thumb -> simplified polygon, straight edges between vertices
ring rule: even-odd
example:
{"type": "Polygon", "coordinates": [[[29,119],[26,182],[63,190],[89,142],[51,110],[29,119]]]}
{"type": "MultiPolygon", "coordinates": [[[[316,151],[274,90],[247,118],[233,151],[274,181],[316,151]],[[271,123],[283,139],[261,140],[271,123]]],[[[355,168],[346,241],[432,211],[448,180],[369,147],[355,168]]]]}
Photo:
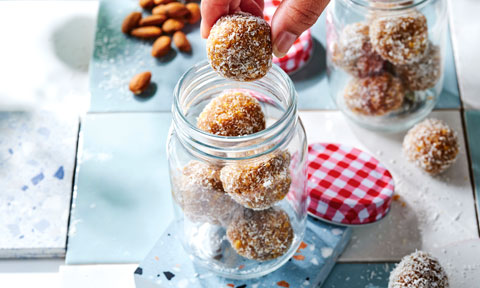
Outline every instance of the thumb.
{"type": "Polygon", "coordinates": [[[330,0],[284,0],[280,5],[273,16],[272,23],[273,52],[279,58],[283,57],[288,51],[295,41],[304,31],[313,26],[330,0]]]}

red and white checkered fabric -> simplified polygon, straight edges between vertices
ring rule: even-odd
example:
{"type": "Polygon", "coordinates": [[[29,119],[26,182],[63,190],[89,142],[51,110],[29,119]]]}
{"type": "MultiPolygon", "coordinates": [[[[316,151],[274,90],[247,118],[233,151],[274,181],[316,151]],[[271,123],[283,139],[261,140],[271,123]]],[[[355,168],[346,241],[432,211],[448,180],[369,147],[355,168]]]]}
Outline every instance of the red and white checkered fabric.
{"type": "Polygon", "coordinates": [[[377,159],[358,149],[340,144],[333,144],[315,143],[308,146],[308,165],[307,169],[308,179],[307,189],[310,197],[310,203],[307,211],[314,216],[334,223],[352,225],[372,223],[381,219],[389,212],[394,192],[394,182],[390,173],[377,159]]]}
{"type": "MultiPolygon", "coordinates": [[[[273,57],[273,62],[281,67],[284,71],[288,73],[292,73],[296,71],[302,67],[307,63],[311,56],[313,48],[313,42],[310,29],[308,29],[298,38],[285,56],[281,58],[273,57]]],[[[276,10],[282,1],[278,0],[265,0],[264,17],[267,22],[271,24],[272,18],[276,10]]]]}

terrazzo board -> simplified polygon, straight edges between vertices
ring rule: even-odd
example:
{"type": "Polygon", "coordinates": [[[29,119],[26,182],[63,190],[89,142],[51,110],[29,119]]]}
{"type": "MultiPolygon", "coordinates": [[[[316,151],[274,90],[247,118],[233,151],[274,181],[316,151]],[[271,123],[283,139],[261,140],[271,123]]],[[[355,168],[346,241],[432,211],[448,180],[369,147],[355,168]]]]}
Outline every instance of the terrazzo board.
{"type": "Polygon", "coordinates": [[[79,121],[77,117],[70,115],[55,114],[48,112],[0,112],[0,258],[15,258],[60,257],[65,254],[66,237],[70,203],[79,121]]]}
{"type": "Polygon", "coordinates": [[[82,123],[79,148],[76,181],[71,214],[66,263],[71,264],[115,263],[134,263],[140,261],[148,252],[170,222],[173,214],[166,156],[166,137],[170,123],[170,113],[114,113],[112,114],[87,114],[82,123]]]}
{"type": "Polygon", "coordinates": [[[343,143],[357,147],[373,155],[389,169],[395,180],[396,194],[400,195],[400,199],[393,202],[392,210],[385,218],[377,223],[353,229],[352,240],[339,261],[369,262],[374,261],[381,262],[398,261],[404,256],[418,249],[430,250],[450,243],[479,237],[475,212],[474,197],[471,185],[465,144],[462,131],[461,115],[459,111],[435,111],[429,116],[443,120],[459,133],[460,151],[457,162],[441,176],[432,177],[424,173],[408,162],[402,154],[401,145],[405,133],[389,134],[380,134],[363,129],[348,122],[340,112],[301,112],[300,115],[307,132],[309,142],[332,142],[343,143]]]}
{"type": "Polygon", "coordinates": [[[174,221],[165,232],[151,251],[134,272],[136,287],[141,288],[166,287],[252,287],[256,288],[271,287],[317,287],[321,285],[332,269],[336,259],[343,250],[350,239],[351,229],[327,224],[309,217],[302,247],[298,249],[296,255],[279,269],[263,277],[249,280],[235,280],[219,277],[207,270],[192,263],[191,259],[184,250],[178,237],[183,223],[174,221]]]}
{"type": "MultiPolygon", "coordinates": [[[[112,0],[102,0],[100,6],[93,55],[90,65],[91,112],[147,111],[166,112],[171,110],[174,88],[183,73],[195,64],[206,59],[205,45],[206,41],[201,39],[198,24],[184,28],[188,38],[192,45],[192,54],[179,53],[175,50],[163,58],[156,59],[151,56],[151,42],[125,36],[120,30],[122,19],[132,11],[140,11],[137,0],[116,1],[112,0]],[[134,97],[128,89],[128,83],[134,74],[147,70],[152,72],[152,80],[154,84],[144,97],[134,97]]],[[[309,62],[300,70],[291,75],[299,96],[299,109],[313,110],[317,109],[330,110],[335,109],[335,105],[328,92],[325,52],[326,43],[325,12],[312,29],[314,41],[313,55],[309,62]]],[[[457,81],[450,37],[448,39],[446,47],[445,74],[444,90],[436,107],[441,109],[452,108],[460,108],[460,102],[457,81]]]]}
{"type": "Polygon", "coordinates": [[[476,198],[477,212],[478,221],[480,224],[480,145],[479,147],[480,139],[480,111],[476,110],[469,110],[465,112],[465,120],[467,136],[470,149],[470,157],[475,187],[476,198]]]}

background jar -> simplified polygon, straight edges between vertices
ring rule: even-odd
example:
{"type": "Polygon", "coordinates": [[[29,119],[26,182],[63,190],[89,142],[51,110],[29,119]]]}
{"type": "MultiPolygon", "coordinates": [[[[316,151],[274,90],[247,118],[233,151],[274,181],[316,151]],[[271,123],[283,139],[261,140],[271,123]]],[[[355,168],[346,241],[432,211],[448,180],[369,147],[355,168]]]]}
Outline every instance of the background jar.
{"type": "Polygon", "coordinates": [[[339,109],[351,120],[367,128],[384,131],[397,131],[406,129],[423,119],[431,112],[437,102],[443,86],[445,49],[447,30],[447,15],[445,0],[334,0],[327,11],[327,57],[330,92],[339,109]]]}
{"type": "MultiPolygon", "coordinates": [[[[173,118],[167,149],[175,214],[175,219],[184,248],[193,258],[196,263],[224,277],[242,279],[262,276],[278,268],[291,258],[300,244],[305,232],[307,212],[306,165],[307,142],[304,129],[297,113],[297,94],[290,79],[281,69],[274,65],[268,74],[260,80],[252,82],[236,82],[218,76],[207,62],[202,62],[188,70],[179,81],[174,91],[173,118]],[[266,129],[254,134],[236,137],[225,137],[206,133],[196,127],[197,118],[203,109],[211,100],[227,90],[241,91],[255,97],[261,105],[266,118],[266,129]],[[271,208],[264,207],[251,209],[240,203],[222,190],[230,178],[221,175],[228,169],[245,165],[254,165],[275,159],[284,166],[284,178],[256,179],[265,187],[272,185],[287,185],[287,194],[271,203],[271,208]],[[266,236],[251,230],[251,235],[237,233],[240,224],[257,220],[260,227],[266,220],[269,227],[279,221],[276,230],[286,229],[281,242],[269,244],[275,245],[275,252],[263,254],[253,254],[246,251],[257,243],[247,241],[251,238],[266,236]],[[242,240],[233,240],[235,233],[242,240]]],[[[249,183],[240,183],[247,188],[249,183]]]]}

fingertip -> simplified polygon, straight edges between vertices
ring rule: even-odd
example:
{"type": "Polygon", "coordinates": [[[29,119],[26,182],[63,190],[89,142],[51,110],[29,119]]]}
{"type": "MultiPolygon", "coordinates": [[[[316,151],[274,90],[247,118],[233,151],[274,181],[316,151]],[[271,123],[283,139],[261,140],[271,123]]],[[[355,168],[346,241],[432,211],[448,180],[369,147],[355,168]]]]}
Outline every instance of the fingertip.
{"type": "Polygon", "coordinates": [[[241,1],[240,7],[241,11],[247,12],[255,16],[256,16],[263,18],[263,16],[264,18],[262,5],[259,4],[258,1],[252,0],[241,1]]]}
{"type": "Polygon", "coordinates": [[[276,45],[274,45],[273,48],[273,52],[274,56],[280,59],[284,57],[287,54],[283,52],[281,52],[279,51],[276,45]]]}
{"type": "Polygon", "coordinates": [[[206,27],[206,25],[205,20],[204,22],[202,19],[200,28],[201,36],[203,39],[207,39],[209,35],[211,27],[206,27]]]}
{"type": "Polygon", "coordinates": [[[201,25],[201,34],[202,38],[208,38],[211,29],[217,20],[222,16],[228,13],[230,0],[203,0],[201,6],[201,14],[202,18],[201,25]]]}

